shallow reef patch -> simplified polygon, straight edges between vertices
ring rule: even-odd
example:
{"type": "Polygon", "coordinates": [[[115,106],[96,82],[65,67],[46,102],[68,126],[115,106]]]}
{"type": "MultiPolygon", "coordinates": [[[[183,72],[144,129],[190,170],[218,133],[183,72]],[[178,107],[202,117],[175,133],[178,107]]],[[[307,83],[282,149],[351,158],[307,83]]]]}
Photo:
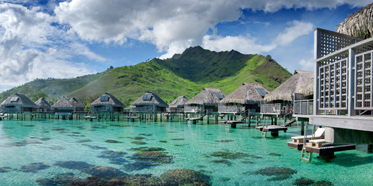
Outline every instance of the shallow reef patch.
{"type": "Polygon", "coordinates": [[[293,185],[299,185],[304,186],[308,185],[313,186],[331,186],[333,185],[332,182],[323,180],[319,181],[315,181],[304,177],[300,177],[302,178],[296,179],[293,183],[293,185]]]}
{"type": "Polygon", "coordinates": [[[89,139],[81,139],[83,140],[78,140],[77,143],[80,143],[93,142],[89,139]]]}
{"type": "Polygon", "coordinates": [[[213,160],[209,162],[214,163],[224,164],[230,166],[233,164],[233,163],[227,160],[223,160],[225,159],[221,160],[213,160]]]}
{"type": "Polygon", "coordinates": [[[175,170],[170,170],[163,173],[160,177],[164,182],[167,185],[185,185],[189,184],[196,185],[209,185],[210,179],[212,179],[208,176],[202,173],[193,170],[187,169],[173,169],[175,170]]]}
{"type": "Polygon", "coordinates": [[[158,165],[151,162],[143,161],[135,161],[137,162],[129,163],[123,166],[124,170],[129,172],[134,171],[142,170],[144,169],[148,169],[154,166],[156,166],[158,165]]]}
{"type": "Polygon", "coordinates": [[[247,157],[251,157],[253,155],[249,155],[241,152],[237,152],[221,151],[216,151],[218,152],[214,152],[209,155],[215,157],[220,157],[224,159],[238,159],[247,157]]]}
{"type": "Polygon", "coordinates": [[[116,140],[115,140],[107,140],[104,142],[109,143],[124,143],[116,140]]]}
{"type": "Polygon", "coordinates": [[[49,149],[54,150],[64,150],[65,148],[58,146],[51,146],[53,147],[49,147],[49,149]]]}
{"type": "Polygon", "coordinates": [[[168,153],[163,152],[138,152],[129,157],[129,158],[135,160],[151,162],[158,163],[166,163],[164,164],[172,163],[173,156],[169,155],[166,154],[168,153]]]}
{"type": "Polygon", "coordinates": [[[275,181],[282,180],[290,178],[293,174],[297,173],[297,171],[293,169],[284,167],[265,167],[267,168],[260,169],[254,172],[256,174],[264,175],[269,176],[273,176],[267,179],[269,181],[275,181]]]}
{"type": "Polygon", "coordinates": [[[11,167],[0,167],[0,173],[2,173],[9,172],[11,169],[11,167]]]}
{"type": "Polygon", "coordinates": [[[40,170],[46,169],[50,167],[49,165],[45,165],[44,163],[30,163],[32,164],[22,166],[19,170],[23,172],[32,172],[34,173],[39,171],[40,170]]]}
{"type": "Polygon", "coordinates": [[[141,141],[140,141],[132,141],[131,143],[138,145],[144,145],[148,143],[141,141]]]}
{"type": "Polygon", "coordinates": [[[104,150],[108,148],[105,147],[98,146],[86,144],[81,144],[84,146],[86,146],[94,150],[104,150]]]}
{"type": "Polygon", "coordinates": [[[215,140],[215,142],[221,142],[225,143],[229,142],[233,142],[235,140],[215,140]]]}

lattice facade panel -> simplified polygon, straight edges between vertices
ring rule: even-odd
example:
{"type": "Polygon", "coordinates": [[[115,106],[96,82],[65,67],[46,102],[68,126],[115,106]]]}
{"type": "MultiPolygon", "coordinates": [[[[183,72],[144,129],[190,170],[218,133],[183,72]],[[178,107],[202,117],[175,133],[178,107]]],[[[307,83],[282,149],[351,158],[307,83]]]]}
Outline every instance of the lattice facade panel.
{"type": "Polygon", "coordinates": [[[348,75],[347,71],[348,69],[348,58],[346,58],[341,60],[319,67],[319,75],[318,79],[319,83],[319,98],[318,102],[320,110],[343,110],[347,109],[347,95],[348,89],[347,85],[348,75]]]}
{"type": "MultiPolygon", "coordinates": [[[[320,33],[319,48],[320,52],[318,57],[322,57],[339,50],[355,43],[356,43],[356,39],[349,37],[344,37],[340,34],[334,34],[331,32],[322,32],[320,33]]],[[[320,62],[320,66],[328,65],[337,61],[344,59],[348,57],[348,52],[346,52],[339,55],[330,58],[324,61],[320,62]]],[[[360,50],[364,50],[363,48],[360,50]]]]}
{"type": "Polygon", "coordinates": [[[321,33],[320,40],[321,57],[322,57],[329,54],[355,43],[355,40],[351,38],[346,38],[335,35],[334,35],[327,33],[321,33]]]}
{"type": "Polygon", "coordinates": [[[370,51],[355,56],[355,109],[358,110],[362,110],[373,109],[373,104],[372,106],[373,101],[372,86],[373,86],[372,81],[372,73],[373,69],[372,62],[372,51],[370,51]]]}

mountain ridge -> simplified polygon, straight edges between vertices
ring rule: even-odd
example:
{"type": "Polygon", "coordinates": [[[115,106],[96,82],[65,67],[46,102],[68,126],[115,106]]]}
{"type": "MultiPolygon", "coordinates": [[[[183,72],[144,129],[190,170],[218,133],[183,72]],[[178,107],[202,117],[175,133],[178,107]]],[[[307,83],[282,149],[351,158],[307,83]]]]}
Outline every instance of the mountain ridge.
{"type": "Polygon", "coordinates": [[[230,93],[240,86],[242,82],[260,83],[267,89],[272,90],[288,79],[292,74],[285,69],[269,56],[264,56],[256,54],[242,54],[234,50],[221,52],[209,51],[199,46],[187,48],[182,54],[176,54],[171,58],[162,60],[157,58],[131,66],[124,66],[106,70],[100,73],[87,75],[69,79],[38,79],[27,83],[4,92],[0,94],[0,99],[3,100],[17,92],[24,93],[29,97],[41,91],[48,95],[50,101],[54,101],[62,96],[75,97],[86,104],[91,102],[101,95],[105,92],[110,92],[127,105],[147,91],[151,91],[157,94],[168,103],[178,96],[183,95],[190,99],[205,87],[218,88],[226,94],[230,93]]]}

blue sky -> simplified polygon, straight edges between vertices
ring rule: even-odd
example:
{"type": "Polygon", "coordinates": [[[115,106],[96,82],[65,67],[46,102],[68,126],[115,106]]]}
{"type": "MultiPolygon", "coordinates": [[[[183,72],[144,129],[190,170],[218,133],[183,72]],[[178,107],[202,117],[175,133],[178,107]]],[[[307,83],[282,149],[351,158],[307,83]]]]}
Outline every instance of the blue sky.
{"type": "Polygon", "coordinates": [[[112,66],[117,67],[127,65],[133,65],[154,58],[168,58],[177,53],[181,53],[188,47],[199,45],[207,49],[217,51],[228,51],[233,49],[245,54],[256,54],[269,55],[292,73],[296,69],[308,70],[313,71],[313,30],[317,27],[335,31],[337,25],[349,15],[369,4],[371,1],[323,0],[306,1],[296,0],[268,0],[254,1],[232,0],[185,0],[181,1],[171,0],[139,0],[135,1],[123,0],[43,0],[39,1],[25,0],[0,0],[0,91],[23,84],[36,78],[69,78],[103,71],[112,66]]]}

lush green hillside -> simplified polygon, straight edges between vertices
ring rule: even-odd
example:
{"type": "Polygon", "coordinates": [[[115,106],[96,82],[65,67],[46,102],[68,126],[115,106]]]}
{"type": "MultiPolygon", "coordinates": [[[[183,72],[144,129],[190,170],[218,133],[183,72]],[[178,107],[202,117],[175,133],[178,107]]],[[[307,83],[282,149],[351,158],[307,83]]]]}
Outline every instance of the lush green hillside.
{"type": "Polygon", "coordinates": [[[16,87],[6,91],[0,94],[0,100],[3,100],[10,96],[14,95],[16,93],[24,93],[30,97],[38,93],[43,92],[48,95],[48,100],[53,101],[58,100],[62,96],[67,95],[73,91],[83,87],[101,76],[106,75],[107,71],[92,75],[87,75],[74,78],[66,79],[37,79],[21,86],[16,87]]]}
{"type": "Polygon", "coordinates": [[[91,102],[105,92],[109,92],[113,94],[124,103],[129,104],[147,91],[151,91],[156,93],[168,103],[178,96],[183,95],[190,99],[205,87],[219,88],[226,94],[230,93],[241,85],[242,82],[260,83],[270,90],[272,90],[291,76],[289,72],[274,61],[270,56],[254,55],[245,55],[235,51],[225,52],[214,52],[198,47],[191,47],[182,53],[174,56],[173,58],[165,60],[155,59],[132,66],[125,66],[111,69],[99,74],[89,75],[71,79],[60,80],[36,80],[24,85],[2,93],[0,99],[6,97],[16,92],[22,92],[29,96],[37,93],[41,91],[48,94],[50,99],[54,99],[63,95],[73,96],[86,103],[91,102]]]}

